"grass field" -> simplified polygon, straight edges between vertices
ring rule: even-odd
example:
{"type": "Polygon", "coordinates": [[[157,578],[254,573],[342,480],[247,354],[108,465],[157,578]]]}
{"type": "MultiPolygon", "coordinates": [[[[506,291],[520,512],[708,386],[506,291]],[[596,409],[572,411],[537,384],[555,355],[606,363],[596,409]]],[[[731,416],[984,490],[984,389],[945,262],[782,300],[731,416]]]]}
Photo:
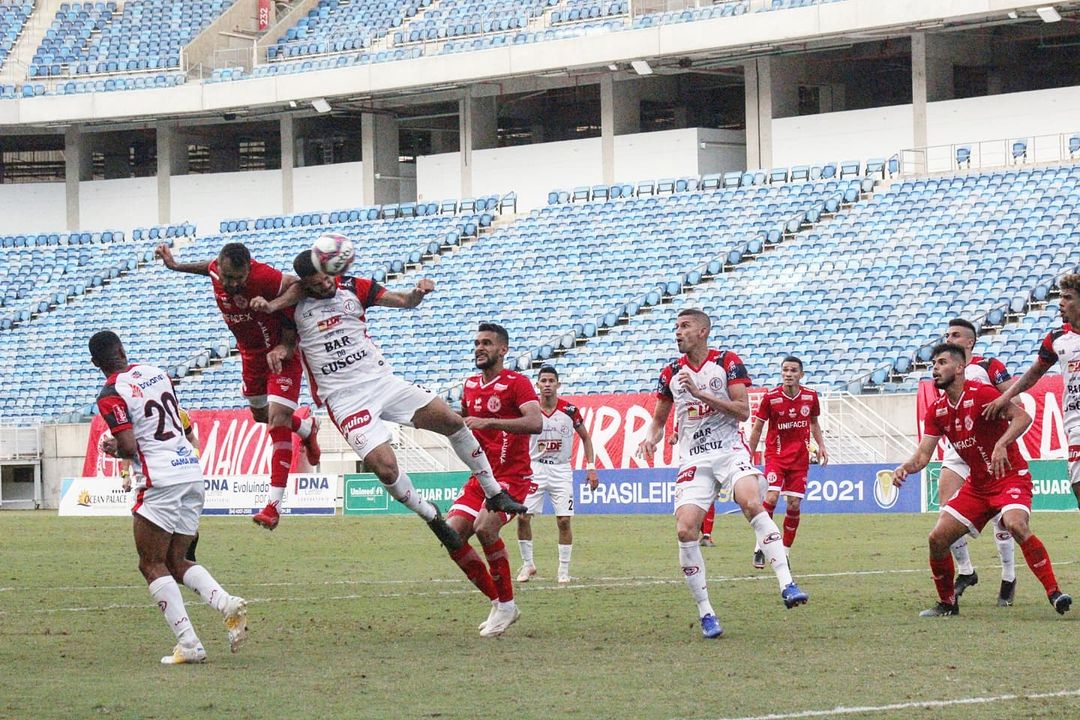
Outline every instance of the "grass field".
{"type": "MultiPolygon", "coordinates": [[[[272,535],[233,518],[205,518],[199,558],[227,589],[250,599],[251,638],[238,654],[230,655],[220,617],[185,591],[193,621],[211,657],[206,665],[166,667],[157,662],[174,644],[137,571],[128,519],[60,519],[51,513],[0,512],[0,717],[21,718],[663,718],[826,717],[834,707],[867,708],[843,716],[883,718],[1079,718],[1080,692],[1074,670],[1080,612],[1058,617],[1027,567],[1020,566],[1016,607],[994,606],[999,576],[989,538],[971,545],[983,581],[965,595],[960,618],[926,620],[916,615],[935,601],[924,542],[933,516],[804,516],[792,565],[812,600],[807,607],[784,610],[772,572],[751,570],[752,533],[740,517],[718,518],[717,548],[705,550],[712,599],[727,635],[716,642],[701,639],[694,606],[680,576],[671,517],[580,517],[575,519],[574,584],[563,588],[554,583],[555,537],[552,517],[534,522],[540,577],[519,589],[522,618],[502,639],[482,639],[475,630],[489,607],[414,518],[287,518],[272,535]]],[[[1080,518],[1071,514],[1038,514],[1032,524],[1051,552],[1064,590],[1080,592],[1080,518]]],[[[517,546],[510,527],[504,533],[517,571],[517,546]]]]}

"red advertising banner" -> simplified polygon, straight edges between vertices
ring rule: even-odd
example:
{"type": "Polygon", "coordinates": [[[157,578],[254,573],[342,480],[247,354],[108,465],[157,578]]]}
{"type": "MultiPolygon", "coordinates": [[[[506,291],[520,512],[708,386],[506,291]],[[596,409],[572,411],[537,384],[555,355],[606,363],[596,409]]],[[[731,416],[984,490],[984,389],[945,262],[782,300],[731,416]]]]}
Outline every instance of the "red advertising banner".
{"type": "Polygon", "coordinates": [[[257,16],[258,28],[260,31],[264,31],[268,29],[270,24],[271,0],[258,0],[258,12],[257,16]]]}
{"type": "MultiPolygon", "coordinates": [[[[272,444],[265,424],[255,422],[247,410],[195,411],[189,412],[201,448],[200,463],[204,476],[269,475],[272,444]]],[[[83,472],[84,477],[119,476],[119,461],[99,452],[98,440],[106,428],[104,420],[98,415],[92,420],[83,472]]],[[[299,439],[293,434],[293,465],[289,472],[297,472],[300,453],[299,439]]]]}
{"type": "MultiPolygon", "coordinates": [[[[1026,459],[1062,459],[1066,458],[1067,440],[1064,428],[1062,409],[1064,384],[1061,375],[1044,376],[1033,388],[1016,399],[1033,419],[1032,424],[1020,439],[1020,449],[1026,459]]],[[[922,419],[927,407],[939,396],[931,380],[925,380],[920,383],[917,401],[919,424],[918,433],[922,434],[922,419]]],[[[942,458],[943,446],[938,448],[938,459],[942,458]]]]}

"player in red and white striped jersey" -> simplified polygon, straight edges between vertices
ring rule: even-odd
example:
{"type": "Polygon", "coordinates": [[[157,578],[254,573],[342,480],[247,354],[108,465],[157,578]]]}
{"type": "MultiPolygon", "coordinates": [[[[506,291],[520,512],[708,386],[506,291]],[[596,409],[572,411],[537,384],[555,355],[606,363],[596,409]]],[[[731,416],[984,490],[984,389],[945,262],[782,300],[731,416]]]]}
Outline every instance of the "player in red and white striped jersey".
{"type": "MultiPolygon", "coordinates": [[[[768,423],[765,453],[765,474],[768,485],[763,507],[772,516],[781,494],[785,496],[787,505],[783,529],[783,545],[788,554],[795,540],[801,514],[801,501],[805,496],[810,459],[808,446],[811,434],[817,444],[819,463],[824,466],[829,460],[819,423],[820,405],[817,392],[800,384],[804,374],[802,361],[794,356],[787,356],[781,363],[782,384],[768,391],[762,399],[757,409],[749,443],[751,453],[755,452],[765,423],[768,423]]],[[[764,567],[764,558],[761,548],[756,548],[752,565],[758,568],[764,567]]]]}
{"type": "Polygon", "coordinates": [[[162,664],[178,664],[204,661],[207,655],[189,620],[178,583],[184,583],[224,616],[233,653],[246,637],[246,601],[225,592],[204,567],[186,559],[188,548],[197,532],[204,499],[204,482],[195,450],[185,436],[178,403],[172,383],[164,371],[151,365],[130,365],[119,337],[111,331],[100,331],[90,338],[89,346],[92,362],[108,377],[96,405],[114,440],[107,446],[118,458],[130,460],[138,482],[136,502],[132,510],[135,543],[139,558],[139,568],[147,582],[151,594],[177,638],[173,653],[161,659],[162,664]]]}
{"type": "Polygon", "coordinates": [[[987,411],[988,417],[995,417],[1007,408],[1007,403],[1021,393],[1031,388],[1057,362],[1064,381],[1063,412],[1063,421],[1068,444],[1068,460],[1071,486],[1080,508],[1080,274],[1074,273],[1065,276],[1058,281],[1060,315],[1064,325],[1046,335],[1039,349],[1037,358],[1021,378],[1008,388],[1001,399],[991,404],[987,411]]]}

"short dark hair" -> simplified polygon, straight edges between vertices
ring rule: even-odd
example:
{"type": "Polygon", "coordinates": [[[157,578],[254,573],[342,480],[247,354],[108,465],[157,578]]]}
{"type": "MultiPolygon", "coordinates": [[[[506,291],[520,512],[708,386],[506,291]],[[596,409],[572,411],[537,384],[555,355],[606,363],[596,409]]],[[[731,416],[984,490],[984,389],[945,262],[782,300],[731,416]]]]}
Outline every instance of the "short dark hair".
{"type": "Polygon", "coordinates": [[[314,263],[311,249],[300,252],[294,259],[293,264],[293,268],[298,277],[302,279],[309,277],[319,272],[314,263]]]}
{"type": "Polygon", "coordinates": [[[974,324],[967,320],[962,318],[954,318],[949,321],[948,326],[951,327],[957,326],[966,328],[972,332],[973,336],[977,338],[979,334],[978,330],[974,324]]]}
{"type": "Polygon", "coordinates": [[[1058,282],[1058,286],[1059,290],[1070,290],[1080,295],[1080,273],[1072,273],[1062,277],[1058,282]]]}
{"type": "Polygon", "coordinates": [[[537,376],[538,380],[541,375],[546,373],[554,375],[556,380],[558,380],[559,376],[557,371],[555,367],[549,364],[543,364],[539,369],[537,376]]]}
{"type": "Polygon", "coordinates": [[[100,367],[106,367],[116,363],[122,350],[122,343],[118,335],[110,330],[104,330],[96,333],[89,340],[89,350],[94,364],[100,367]]]}
{"type": "Polygon", "coordinates": [[[687,308],[680,311],[676,316],[680,318],[686,316],[694,317],[708,329],[711,329],[711,320],[708,314],[702,310],[694,308],[687,308]]]}
{"type": "Polygon", "coordinates": [[[489,322],[480,322],[478,328],[478,332],[490,332],[495,334],[503,344],[509,345],[509,336],[507,330],[502,326],[498,324],[489,322]]]}
{"type": "Polygon", "coordinates": [[[251,256],[249,249],[242,243],[234,242],[224,245],[219,253],[219,260],[227,260],[229,264],[235,267],[246,267],[250,264],[251,256]]]}
{"type": "Polygon", "coordinates": [[[798,357],[791,355],[787,355],[782,361],[781,365],[790,362],[797,363],[801,372],[803,369],[803,362],[798,357]]]}
{"type": "Polygon", "coordinates": [[[965,361],[967,356],[965,350],[958,345],[951,343],[941,343],[933,347],[931,354],[932,359],[942,354],[946,353],[950,354],[956,359],[961,362],[965,361]]]}

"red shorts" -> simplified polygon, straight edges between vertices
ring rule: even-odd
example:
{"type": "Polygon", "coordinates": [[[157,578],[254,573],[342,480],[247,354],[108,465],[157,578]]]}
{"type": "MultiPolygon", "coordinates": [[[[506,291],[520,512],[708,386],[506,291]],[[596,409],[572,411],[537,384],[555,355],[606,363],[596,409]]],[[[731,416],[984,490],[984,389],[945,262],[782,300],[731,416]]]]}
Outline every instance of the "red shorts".
{"type": "Polygon", "coordinates": [[[242,393],[252,407],[266,407],[270,401],[296,409],[299,402],[302,367],[298,351],[290,360],[284,363],[280,374],[272,373],[267,365],[265,355],[242,355],[242,393]]]}
{"type": "Polygon", "coordinates": [[[806,493],[807,477],[808,472],[806,467],[795,469],[782,467],[779,463],[766,461],[764,472],[768,486],[768,490],[779,492],[783,495],[804,498],[806,493]]]}
{"type": "Polygon", "coordinates": [[[976,490],[970,481],[964,483],[959,490],[945,505],[943,511],[948,513],[966,526],[972,536],[977,536],[984,526],[1001,512],[1012,509],[1023,509],[1030,515],[1032,496],[1032,485],[1030,476],[1014,476],[1003,479],[990,488],[976,490]]]}
{"type": "MultiPolygon", "coordinates": [[[[446,517],[461,516],[466,518],[471,522],[475,521],[483,507],[486,499],[484,491],[478,480],[473,475],[464,485],[461,493],[454,501],[446,517]]],[[[511,478],[508,482],[500,479],[499,483],[517,502],[522,502],[529,493],[531,485],[531,479],[511,478]]],[[[511,515],[504,513],[499,513],[502,526],[511,520],[511,515]]]]}

